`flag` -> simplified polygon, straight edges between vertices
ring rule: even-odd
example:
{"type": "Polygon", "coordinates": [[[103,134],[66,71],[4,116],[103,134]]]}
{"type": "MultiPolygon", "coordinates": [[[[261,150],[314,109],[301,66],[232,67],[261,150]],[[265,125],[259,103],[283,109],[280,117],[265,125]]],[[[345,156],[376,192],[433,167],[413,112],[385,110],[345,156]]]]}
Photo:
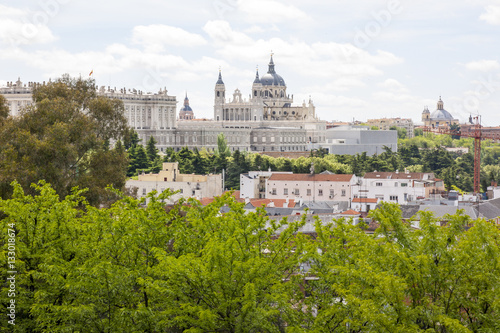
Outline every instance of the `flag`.
{"type": "Polygon", "coordinates": [[[89,76],[92,76],[93,72],[93,70],[91,70],[91,73],[90,71],[89,76]]]}

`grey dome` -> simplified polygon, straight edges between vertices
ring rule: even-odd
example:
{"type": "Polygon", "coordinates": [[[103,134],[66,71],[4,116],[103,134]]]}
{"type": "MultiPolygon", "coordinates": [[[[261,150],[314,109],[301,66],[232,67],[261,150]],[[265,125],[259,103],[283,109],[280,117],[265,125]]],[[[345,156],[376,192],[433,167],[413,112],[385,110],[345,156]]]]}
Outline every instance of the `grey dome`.
{"type": "Polygon", "coordinates": [[[275,85],[276,86],[286,86],[284,79],[279,75],[275,72],[273,59],[271,55],[268,72],[264,75],[262,77],[260,80],[261,84],[265,86],[275,85]]]}
{"type": "Polygon", "coordinates": [[[187,96],[187,91],[186,94],[184,101],[184,104],[182,108],[181,107],[180,111],[191,111],[191,112],[193,111],[189,104],[189,100],[187,96]]]}
{"type": "Polygon", "coordinates": [[[448,120],[452,120],[454,119],[452,115],[447,111],[443,109],[439,109],[434,111],[433,111],[430,116],[431,119],[439,119],[448,120]]]}
{"type": "Polygon", "coordinates": [[[447,111],[444,108],[444,103],[440,97],[437,103],[437,109],[430,114],[430,118],[432,119],[443,120],[454,120],[453,116],[447,111]]]}

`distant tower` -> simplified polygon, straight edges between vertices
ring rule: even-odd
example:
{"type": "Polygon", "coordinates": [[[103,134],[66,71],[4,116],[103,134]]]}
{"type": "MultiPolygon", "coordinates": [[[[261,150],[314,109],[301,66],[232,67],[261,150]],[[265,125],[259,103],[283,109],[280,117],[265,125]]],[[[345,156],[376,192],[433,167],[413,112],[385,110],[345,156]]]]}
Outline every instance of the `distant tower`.
{"type": "Polygon", "coordinates": [[[224,115],[223,113],[225,101],[225,86],[221,75],[221,71],[219,68],[219,74],[218,79],[215,86],[214,112],[214,119],[217,121],[223,121],[224,119],[224,115]]]}
{"type": "Polygon", "coordinates": [[[438,101],[437,104],[437,110],[443,110],[444,108],[444,103],[441,98],[441,96],[440,96],[438,101]]]}
{"type": "Polygon", "coordinates": [[[423,111],[422,112],[422,121],[424,124],[424,126],[429,126],[429,122],[430,112],[427,106],[425,106],[423,111]]]}
{"type": "Polygon", "coordinates": [[[263,86],[259,77],[258,68],[256,74],[254,81],[252,85],[252,91],[251,100],[252,104],[251,111],[250,120],[253,121],[261,120],[262,116],[263,102],[263,86]]]}
{"type": "Polygon", "coordinates": [[[194,119],[194,114],[192,109],[189,105],[189,100],[187,96],[187,91],[186,94],[184,101],[184,105],[180,110],[179,115],[179,119],[182,120],[190,120],[194,119]]]}

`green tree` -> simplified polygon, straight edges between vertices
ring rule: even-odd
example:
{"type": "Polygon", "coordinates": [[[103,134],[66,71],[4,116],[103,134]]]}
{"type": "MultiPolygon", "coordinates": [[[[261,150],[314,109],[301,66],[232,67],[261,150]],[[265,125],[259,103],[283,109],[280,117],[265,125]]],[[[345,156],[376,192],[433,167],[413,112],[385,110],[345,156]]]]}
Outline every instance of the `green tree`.
{"type": "Polygon", "coordinates": [[[455,134],[451,136],[452,139],[457,140],[461,138],[460,133],[461,133],[461,129],[459,124],[451,124],[449,128],[451,133],[453,133],[455,134]]]}
{"type": "Polygon", "coordinates": [[[150,162],[148,159],[147,153],[145,149],[142,145],[139,144],[131,147],[128,151],[129,159],[129,165],[127,171],[127,176],[129,177],[137,175],[139,171],[148,171],[150,167],[150,162]]]}
{"type": "Polygon", "coordinates": [[[129,128],[125,131],[124,136],[124,146],[126,150],[130,149],[130,148],[135,146],[141,141],[138,136],[137,132],[132,128],[129,128]]]}
{"type": "Polygon", "coordinates": [[[246,214],[242,209],[243,204],[235,202],[229,195],[225,195],[207,207],[188,210],[186,218],[189,224],[183,224],[174,237],[173,253],[163,250],[158,250],[156,256],[160,262],[153,272],[159,278],[151,284],[152,298],[161,310],[161,318],[167,329],[180,331],[205,332],[215,331],[226,332],[283,332],[286,326],[295,324],[294,308],[299,290],[294,275],[297,271],[297,263],[303,251],[303,237],[295,234],[304,221],[290,222],[266,223],[263,212],[246,214]],[[220,215],[219,210],[225,204],[231,209],[228,213],[220,215]],[[280,227],[285,229],[278,237],[272,237],[280,227]]]}
{"type": "Polygon", "coordinates": [[[147,143],[146,148],[146,152],[148,159],[151,165],[157,158],[159,158],[158,150],[156,147],[156,143],[157,143],[153,136],[151,136],[147,143]]]}
{"type": "Polygon", "coordinates": [[[0,181],[3,198],[8,197],[12,192],[11,181],[17,179],[26,191],[32,191],[30,184],[42,179],[50,182],[57,193],[63,196],[69,193],[74,186],[89,189],[88,194],[95,194],[88,198],[94,204],[98,204],[100,199],[98,193],[102,193],[103,185],[112,185],[118,188],[124,187],[125,178],[124,167],[127,162],[125,154],[109,149],[106,143],[111,139],[120,139],[125,130],[127,122],[123,115],[124,110],[122,102],[96,96],[95,84],[93,80],[73,79],[68,76],[63,77],[46,85],[34,87],[33,94],[34,105],[26,109],[19,117],[13,118],[0,125],[0,181]],[[114,163],[107,166],[103,163],[114,163]]]}
{"type": "Polygon", "coordinates": [[[214,167],[218,173],[222,172],[223,168],[225,171],[227,168],[228,159],[231,155],[229,147],[223,133],[220,133],[217,138],[217,147],[215,151],[214,167]]]}
{"type": "Polygon", "coordinates": [[[9,113],[9,109],[8,107],[6,98],[2,95],[0,95],[0,124],[2,124],[4,120],[8,117],[9,113]]]}

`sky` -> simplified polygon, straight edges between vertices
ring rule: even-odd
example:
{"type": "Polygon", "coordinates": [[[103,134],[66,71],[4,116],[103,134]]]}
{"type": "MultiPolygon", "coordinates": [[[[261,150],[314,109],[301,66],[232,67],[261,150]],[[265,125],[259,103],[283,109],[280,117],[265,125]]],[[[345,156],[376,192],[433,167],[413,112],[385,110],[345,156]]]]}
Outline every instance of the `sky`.
{"type": "Polygon", "coordinates": [[[187,93],[196,118],[213,118],[214,89],[220,68],[229,98],[237,87],[244,96],[249,96],[257,67],[261,76],[267,72],[271,52],[274,60],[276,72],[285,79],[288,94],[293,94],[295,106],[312,99],[319,119],[330,121],[347,121],[391,117],[412,118],[415,123],[421,123],[421,113],[426,105],[432,113],[441,95],[445,109],[462,122],[468,120],[470,114],[480,116],[484,126],[500,126],[500,0],[444,0],[440,1],[378,0],[190,0],[176,1],[154,0],[131,1],[23,0],[12,1],[0,0],[0,86],[15,80],[40,82],[57,78],[64,74],[87,77],[92,70],[97,85],[157,92],[165,87],[169,94],[177,97],[179,110],[187,93]]]}

